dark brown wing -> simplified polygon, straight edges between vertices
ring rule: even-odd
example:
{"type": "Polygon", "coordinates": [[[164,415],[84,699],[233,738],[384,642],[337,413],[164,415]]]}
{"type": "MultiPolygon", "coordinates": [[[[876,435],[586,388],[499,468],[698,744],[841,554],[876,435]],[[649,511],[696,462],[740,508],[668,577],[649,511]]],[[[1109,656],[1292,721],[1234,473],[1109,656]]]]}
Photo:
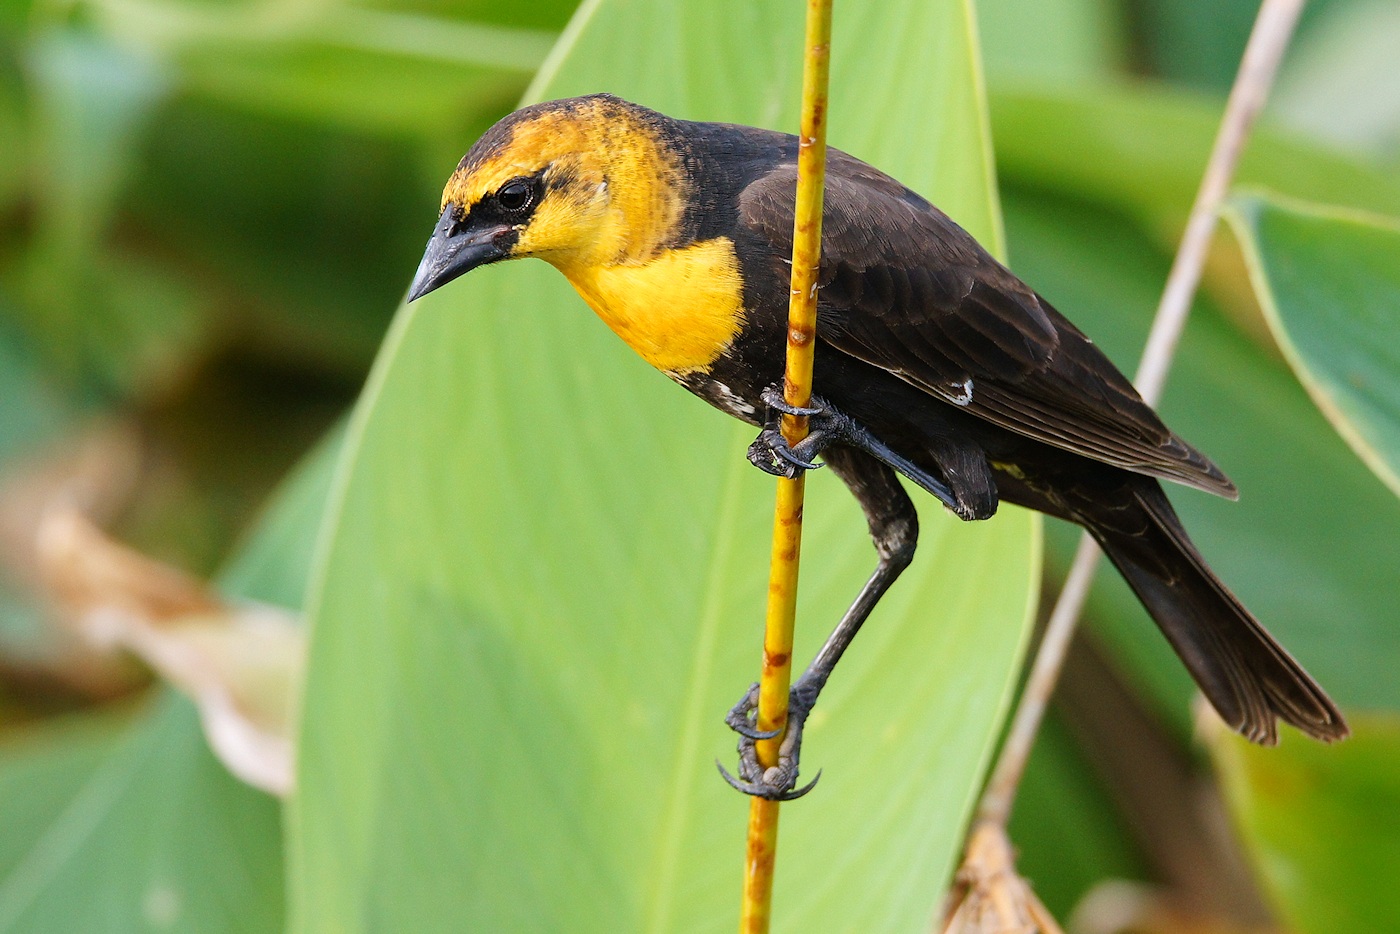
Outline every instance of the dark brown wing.
{"type": "MultiPolygon", "coordinates": [[[[911,384],[1009,430],[1106,463],[1232,497],[1237,491],[1216,466],[1172,433],[1110,361],[1078,329],[993,258],[948,217],[895,180],[834,149],[829,154],[824,213],[818,340],[896,375],[911,384]]],[[[791,256],[796,165],[784,164],[749,185],[740,196],[740,222],[775,245],[780,255],[791,256]]]]}

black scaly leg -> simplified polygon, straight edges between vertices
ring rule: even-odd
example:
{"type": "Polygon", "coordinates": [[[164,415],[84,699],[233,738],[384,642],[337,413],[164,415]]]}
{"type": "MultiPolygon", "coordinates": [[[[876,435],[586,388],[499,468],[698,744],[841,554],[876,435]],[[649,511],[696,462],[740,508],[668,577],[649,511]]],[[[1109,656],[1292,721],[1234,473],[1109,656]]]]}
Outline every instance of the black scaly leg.
{"type": "Polygon", "coordinates": [[[756,713],[758,686],[754,685],[726,717],[726,723],[740,735],[738,779],[719,767],[729,784],[748,794],[775,800],[790,800],[806,793],[815,783],[796,789],[803,725],[836,665],[879,600],[912,560],[919,534],[916,510],[892,469],[872,455],[841,444],[825,449],[825,462],[848,485],[864,511],[879,559],[878,566],[806,670],[791,688],[787,729],[777,766],[765,771],[756,760],[755,741],[777,735],[756,730],[753,724],[756,713]]]}

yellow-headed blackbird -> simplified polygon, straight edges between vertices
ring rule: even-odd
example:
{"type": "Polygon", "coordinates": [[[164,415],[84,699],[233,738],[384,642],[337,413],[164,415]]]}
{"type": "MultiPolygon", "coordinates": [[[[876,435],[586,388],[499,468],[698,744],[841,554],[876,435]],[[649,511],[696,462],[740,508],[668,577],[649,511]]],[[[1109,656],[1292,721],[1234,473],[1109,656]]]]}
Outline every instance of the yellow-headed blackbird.
{"type": "Polygon", "coordinates": [[[777,430],[784,365],[797,158],[796,137],[753,127],[677,120],[609,95],[598,95],[529,106],[502,119],[469,150],[446,185],[441,214],[411,289],[411,300],[480,265],[509,258],[536,256],[558,267],[604,322],[655,367],[721,410],[762,428],[748,458],[769,472],[794,476],[818,455],[849,487],[864,509],[879,558],[877,569],[793,690],[786,758],[766,776],[751,755],[753,692],[727,718],[742,738],[739,788],[767,797],[793,797],[802,724],[842,653],[881,596],[912,559],[917,537],[917,512],[895,476],[902,473],[965,520],[988,518],[1002,499],[1080,524],[1092,534],[1129,583],[1225,722],[1254,742],[1276,742],[1276,717],[1323,741],[1343,738],[1349,732],[1333,702],[1216,577],[1189,539],[1157,481],[1159,477],[1232,498],[1236,488],[1212,462],[1169,430],[1117,369],[1081,332],[938,209],[899,182],[843,152],[828,150],[811,434],[790,450],[777,430]]]}

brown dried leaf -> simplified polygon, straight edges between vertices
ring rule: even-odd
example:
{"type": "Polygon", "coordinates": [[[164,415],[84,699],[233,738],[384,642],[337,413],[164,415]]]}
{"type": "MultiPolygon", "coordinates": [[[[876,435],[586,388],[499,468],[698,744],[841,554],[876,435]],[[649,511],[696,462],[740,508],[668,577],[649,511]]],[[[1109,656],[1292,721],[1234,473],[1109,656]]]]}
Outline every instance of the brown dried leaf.
{"type": "Polygon", "coordinates": [[[0,479],[0,565],[15,582],[33,581],[37,571],[33,546],[35,532],[44,514],[57,502],[71,503],[88,515],[104,518],[128,501],[137,481],[143,455],[136,428],[128,423],[114,420],[92,423],[75,436],[68,437],[6,464],[6,472],[0,479]]]}
{"type": "MultiPolygon", "coordinates": [[[[21,605],[36,605],[45,602],[35,546],[37,529],[44,514],[56,503],[68,503],[99,519],[112,515],[129,500],[141,470],[143,451],[134,425],[117,419],[90,423],[78,432],[7,462],[0,478],[0,586],[21,605]]],[[[7,634],[0,669],[8,686],[36,708],[113,699],[143,684],[147,676],[127,659],[96,649],[67,629],[51,628],[7,634]]]]}
{"type": "Polygon", "coordinates": [[[38,533],[39,566],[44,584],[63,617],[94,645],[130,650],[197,703],[210,746],[233,774],[249,784],[280,796],[290,791],[293,779],[293,705],[304,668],[305,638],[294,613],[269,606],[229,603],[201,581],[115,542],[73,508],[58,505],[43,518],[38,533]]]}

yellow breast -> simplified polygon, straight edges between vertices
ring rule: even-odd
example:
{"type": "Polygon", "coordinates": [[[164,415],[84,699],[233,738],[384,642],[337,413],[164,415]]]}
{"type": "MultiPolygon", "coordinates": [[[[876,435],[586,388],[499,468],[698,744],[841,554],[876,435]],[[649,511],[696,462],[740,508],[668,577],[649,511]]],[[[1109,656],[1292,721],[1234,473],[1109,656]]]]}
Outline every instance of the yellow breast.
{"type": "Polygon", "coordinates": [[[723,237],[672,250],[664,250],[644,261],[580,267],[560,267],[582,297],[613,331],[655,368],[678,376],[706,369],[729,348],[743,325],[742,280],[731,240],[723,237]]]}

